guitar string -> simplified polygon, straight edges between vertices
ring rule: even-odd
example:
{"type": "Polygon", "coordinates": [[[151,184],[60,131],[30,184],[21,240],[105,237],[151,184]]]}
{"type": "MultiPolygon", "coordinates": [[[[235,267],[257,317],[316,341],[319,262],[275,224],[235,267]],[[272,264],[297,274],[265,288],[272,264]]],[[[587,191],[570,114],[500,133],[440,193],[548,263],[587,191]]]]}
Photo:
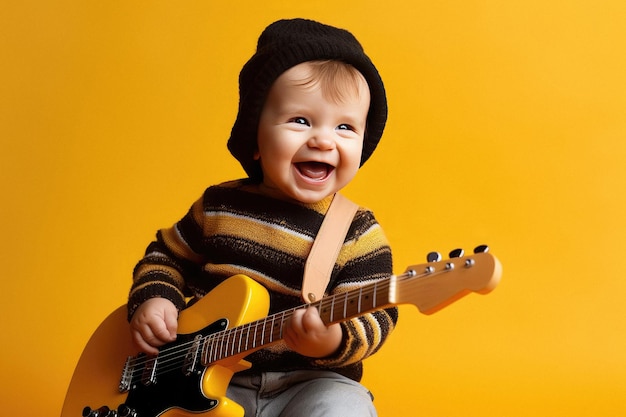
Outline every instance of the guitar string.
{"type": "MultiPolygon", "coordinates": [[[[293,314],[296,310],[310,306],[325,307],[329,303],[332,310],[338,298],[345,298],[345,303],[358,294],[359,299],[371,297],[380,291],[389,289],[391,285],[391,279],[385,279],[365,289],[361,288],[329,296],[309,305],[303,305],[281,312],[270,315],[265,318],[207,335],[198,340],[190,340],[161,350],[156,358],[141,354],[131,360],[131,373],[133,381],[137,374],[141,376],[146,372],[145,367],[156,360],[156,370],[153,375],[157,376],[181,368],[181,363],[193,348],[194,344],[200,346],[195,358],[198,365],[207,366],[216,361],[247,352],[267,345],[282,339],[282,326],[293,314]],[[273,338],[274,325],[270,330],[270,337],[268,341],[265,332],[268,323],[279,324],[280,333],[276,339],[273,338]],[[239,345],[235,350],[233,342],[237,337],[238,331],[241,339],[244,333],[248,335],[245,344],[240,340],[235,344],[239,345]],[[250,333],[254,328],[254,335],[250,341],[250,333]],[[232,348],[228,350],[229,340],[232,348]]],[[[398,282],[449,272],[445,269],[435,272],[424,272],[420,274],[409,272],[396,276],[398,282]]]]}

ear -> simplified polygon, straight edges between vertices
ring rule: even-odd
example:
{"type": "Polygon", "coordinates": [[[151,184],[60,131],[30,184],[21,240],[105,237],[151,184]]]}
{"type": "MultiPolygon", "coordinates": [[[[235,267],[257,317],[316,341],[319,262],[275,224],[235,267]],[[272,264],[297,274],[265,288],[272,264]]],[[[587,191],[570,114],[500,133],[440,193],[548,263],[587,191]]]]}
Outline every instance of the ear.
{"type": "Polygon", "coordinates": [[[253,153],[253,159],[256,161],[260,160],[260,153],[258,149],[253,153]]]}

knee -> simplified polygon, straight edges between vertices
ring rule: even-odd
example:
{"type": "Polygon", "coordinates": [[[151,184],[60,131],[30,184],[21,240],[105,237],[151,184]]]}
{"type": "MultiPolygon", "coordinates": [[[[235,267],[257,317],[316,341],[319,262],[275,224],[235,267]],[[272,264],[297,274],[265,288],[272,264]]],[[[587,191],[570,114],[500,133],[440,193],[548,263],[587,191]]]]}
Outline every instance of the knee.
{"type": "Polygon", "coordinates": [[[370,392],[362,385],[353,380],[330,378],[332,379],[320,378],[311,381],[304,386],[297,396],[293,397],[283,416],[332,417],[376,417],[377,415],[370,392]]]}

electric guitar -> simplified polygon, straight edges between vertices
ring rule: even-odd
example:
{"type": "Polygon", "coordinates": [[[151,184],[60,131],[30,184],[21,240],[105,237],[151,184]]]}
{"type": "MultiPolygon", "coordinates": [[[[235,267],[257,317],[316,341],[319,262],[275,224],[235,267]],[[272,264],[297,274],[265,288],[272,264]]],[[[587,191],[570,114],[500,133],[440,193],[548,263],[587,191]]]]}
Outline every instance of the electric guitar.
{"type": "MultiPolygon", "coordinates": [[[[66,395],[61,417],[188,417],[201,414],[210,417],[243,417],[243,408],[225,396],[226,390],[234,373],[251,367],[243,358],[252,352],[282,340],[283,326],[297,308],[268,316],[269,296],[265,288],[245,275],[235,275],[225,281],[193,305],[180,313],[177,340],[160,348],[158,356],[135,355],[131,342],[126,306],[121,306],[105,319],[90,338],[77,364],[66,395]]],[[[331,295],[309,305],[317,308],[325,324],[337,323],[375,310],[401,304],[414,304],[423,314],[431,314],[472,292],[485,294],[493,290],[500,280],[501,268],[499,261],[482,246],[472,256],[451,258],[443,263],[438,256],[429,255],[428,263],[408,267],[404,273],[352,291],[331,295]]]]}

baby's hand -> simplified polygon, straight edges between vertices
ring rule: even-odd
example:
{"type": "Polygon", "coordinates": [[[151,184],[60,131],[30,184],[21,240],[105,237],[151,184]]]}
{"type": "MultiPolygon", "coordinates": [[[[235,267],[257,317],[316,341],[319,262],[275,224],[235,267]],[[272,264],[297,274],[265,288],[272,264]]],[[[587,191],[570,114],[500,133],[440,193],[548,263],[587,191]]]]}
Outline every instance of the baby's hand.
{"type": "Polygon", "coordinates": [[[130,328],[132,340],[136,349],[150,355],[155,355],[159,352],[157,348],[176,339],[178,312],[174,304],[170,301],[164,298],[152,298],[142,303],[134,313],[130,323],[130,328]]]}
{"type": "Polygon", "coordinates": [[[292,317],[285,327],[284,335],[284,339],[287,345],[293,350],[303,355],[316,358],[324,357],[332,354],[338,349],[342,341],[343,333],[340,324],[336,323],[327,327],[320,318],[318,310],[314,307],[310,307],[305,309],[297,310],[293,313],[292,317]]]}

